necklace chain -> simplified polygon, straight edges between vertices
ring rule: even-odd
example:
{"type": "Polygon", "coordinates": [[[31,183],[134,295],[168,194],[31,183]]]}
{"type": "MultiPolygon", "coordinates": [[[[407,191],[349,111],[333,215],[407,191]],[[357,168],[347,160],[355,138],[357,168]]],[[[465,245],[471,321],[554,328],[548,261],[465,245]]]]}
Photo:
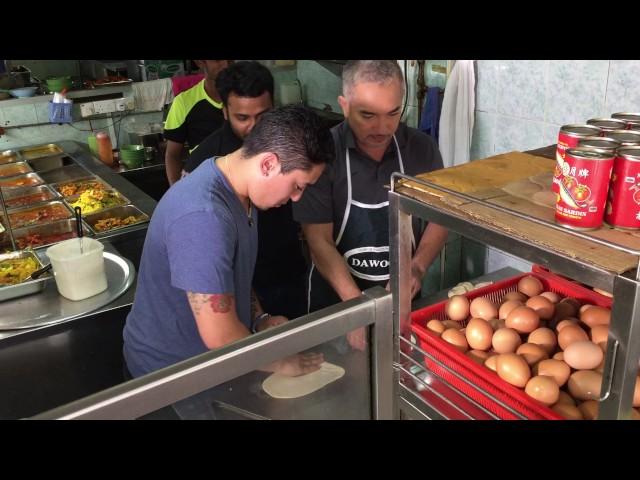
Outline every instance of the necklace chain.
{"type": "MultiPolygon", "coordinates": [[[[249,197],[248,199],[248,210],[247,214],[248,218],[249,226],[253,226],[252,211],[252,203],[249,197]]],[[[230,178],[228,179],[232,182],[232,176],[230,168],[228,162],[228,154],[223,157],[225,165],[225,169],[230,178]]]]}

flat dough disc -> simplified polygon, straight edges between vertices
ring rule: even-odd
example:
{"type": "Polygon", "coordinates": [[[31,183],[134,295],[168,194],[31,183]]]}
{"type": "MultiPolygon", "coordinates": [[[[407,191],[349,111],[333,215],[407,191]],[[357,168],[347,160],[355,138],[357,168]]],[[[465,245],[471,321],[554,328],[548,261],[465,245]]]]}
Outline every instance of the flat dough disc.
{"type": "Polygon", "coordinates": [[[339,379],[345,374],[345,370],[341,367],[324,361],[320,366],[320,369],[314,372],[296,377],[290,377],[275,373],[266,378],[262,385],[263,390],[272,397],[277,398],[298,398],[309,394],[339,379]]]}

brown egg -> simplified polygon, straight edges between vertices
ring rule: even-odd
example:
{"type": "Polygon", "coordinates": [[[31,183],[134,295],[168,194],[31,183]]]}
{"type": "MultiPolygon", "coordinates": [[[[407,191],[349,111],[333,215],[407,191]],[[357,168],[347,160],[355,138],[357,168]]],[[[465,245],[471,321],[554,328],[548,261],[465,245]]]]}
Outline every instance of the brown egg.
{"type": "Polygon", "coordinates": [[[466,320],[469,315],[470,303],[466,296],[460,295],[455,295],[450,298],[446,305],[446,313],[449,319],[459,322],[466,320]]]}
{"type": "Polygon", "coordinates": [[[532,366],[542,360],[548,359],[548,355],[546,351],[541,346],[531,343],[524,343],[516,350],[516,354],[521,355],[525,359],[529,366],[532,366]]]}
{"type": "Polygon", "coordinates": [[[549,320],[553,317],[555,311],[555,307],[553,303],[548,299],[544,296],[538,295],[539,296],[534,296],[528,299],[525,305],[535,311],[539,315],[540,319],[549,320]]]}
{"type": "Polygon", "coordinates": [[[512,328],[520,333],[529,333],[538,328],[540,321],[538,314],[530,308],[525,306],[517,307],[510,312],[506,319],[505,324],[507,328],[512,328]]]}
{"type": "Polygon", "coordinates": [[[567,381],[571,373],[570,367],[563,361],[552,359],[544,359],[535,365],[533,372],[536,375],[541,375],[550,377],[554,379],[559,387],[562,387],[567,381]]]}
{"type": "Polygon", "coordinates": [[[557,403],[563,403],[571,405],[576,406],[576,402],[575,401],[569,394],[564,391],[560,390],[559,398],[557,403]]]}
{"type": "Polygon", "coordinates": [[[611,318],[611,313],[610,309],[602,307],[594,306],[583,312],[580,316],[580,320],[591,328],[597,325],[609,325],[611,318]]]}
{"type": "Polygon", "coordinates": [[[525,387],[531,375],[531,373],[528,365],[524,358],[514,353],[499,354],[496,361],[497,372],[500,377],[501,378],[511,384],[521,388],[525,387]]]}
{"type": "Polygon", "coordinates": [[[530,333],[527,339],[527,343],[533,343],[539,345],[544,348],[548,355],[550,355],[555,351],[557,344],[557,338],[555,334],[551,329],[542,327],[544,328],[539,328],[530,333]]]}
{"type": "Polygon", "coordinates": [[[518,332],[513,329],[507,328],[500,328],[493,334],[492,341],[493,350],[500,354],[515,352],[522,342],[518,332]]]}
{"type": "Polygon", "coordinates": [[[561,349],[564,350],[572,343],[579,341],[587,341],[588,337],[587,333],[580,327],[577,325],[569,325],[561,329],[558,334],[558,343],[561,349]]]}
{"type": "Polygon", "coordinates": [[[577,319],[573,318],[567,318],[569,319],[560,320],[562,321],[558,322],[555,328],[556,332],[560,332],[562,329],[568,325],[577,325],[578,321],[577,319]]]}
{"type": "Polygon", "coordinates": [[[525,389],[526,394],[543,404],[549,406],[555,404],[559,398],[559,387],[553,378],[541,375],[532,377],[526,384],[525,389]]]}
{"type": "Polygon", "coordinates": [[[497,371],[497,359],[498,355],[492,355],[486,359],[484,363],[485,367],[486,367],[495,372],[497,371]]]}
{"type": "Polygon", "coordinates": [[[567,385],[568,385],[569,393],[575,398],[581,400],[599,400],[602,380],[602,374],[591,370],[580,370],[573,373],[569,378],[567,385]]]}
{"type": "Polygon", "coordinates": [[[458,330],[454,328],[449,328],[442,333],[441,338],[454,346],[460,351],[464,353],[468,350],[468,344],[466,340],[465,335],[458,330]]]}
{"type": "Polygon", "coordinates": [[[433,319],[426,323],[427,330],[428,329],[435,334],[439,335],[446,330],[447,327],[440,321],[436,319],[433,319]]]}
{"type": "MultiPolygon", "coordinates": [[[[599,365],[594,369],[595,371],[602,374],[604,370],[605,363],[606,359],[604,354],[603,356],[603,359],[599,365]]],[[[607,353],[605,352],[607,351],[603,350],[603,354],[607,353]]],[[[599,345],[600,347],[600,344],[599,345]]]]}
{"type": "Polygon", "coordinates": [[[640,407],[640,377],[638,377],[635,384],[634,391],[633,402],[632,400],[633,407],[640,407]]]}
{"type": "Polygon", "coordinates": [[[576,316],[580,307],[580,303],[576,300],[570,297],[568,297],[563,299],[555,305],[555,309],[554,320],[560,320],[576,316]]]}
{"type": "Polygon", "coordinates": [[[573,342],[564,349],[564,361],[572,368],[579,370],[589,370],[594,369],[602,362],[604,357],[602,349],[590,340],[573,342]]]}
{"type": "Polygon", "coordinates": [[[608,340],[608,335],[609,327],[606,325],[597,325],[592,327],[590,331],[590,336],[592,341],[597,344],[604,343],[606,344],[608,340]]]}
{"type": "Polygon", "coordinates": [[[593,306],[592,304],[585,304],[580,307],[579,312],[580,315],[587,309],[593,306]]]}
{"type": "Polygon", "coordinates": [[[518,301],[522,303],[524,303],[528,298],[527,296],[520,292],[516,291],[514,291],[506,293],[502,299],[502,303],[506,303],[508,301],[518,301]]]}
{"type": "Polygon", "coordinates": [[[490,357],[489,353],[486,352],[481,350],[477,350],[473,349],[475,350],[470,350],[465,354],[470,358],[476,363],[480,365],[484,365],[485,361],[490,357]]]}
{"type": "Polygon", "coordinates": [[[574,405],[558,402],[550,408],[563,417],[568,420],[583,420],[584,418],[582,413],[579,408],[574,405]]]}
{"type": "Polygon", "coordinates": [[[519,292],[531,297],[538,295],[544,291],[543,285],[541,281],[535,277],[529,275],[520,279],[517,286],[519,292]]]}
{"type": "Polygon", "coordinates": [[[631,411],[630,421],[631,420],[640,420],[640,412],[637,410],[632,408],[631,411]]]}
{"type": "Polygon", "coordinates": [[[596,420],[598,416],[599,402],[595,400],[588,400],[581,403],[578,407],[583,416],[584,420],[596,420]]]}
{"type": "Polygon", "coordinates": [[[479,297],[472,300],[470,304],[470,313],[471,317],[475,318],[479,318],[487,320],[494,318],[498,315],[498,310],[494,303],[490,299],[483,297],[479,297]]]}
{"type": "Polygon", "coordinates": [[[489,323],[481,318],[472,318],[468,323],[465,332],[466,339],[470,347],[475,350],[486,350],[490,348],[492,344],[493,330],[489,323]]]}
{"type": "Polygon", "coordinates": [[[542,296],[546,298],[552,302],[553,304],[557,304],[561,299],[560,295],[554,292],[549,291],[545,291],[540,294],[542,296]]]}
{"type": "Polygon", "coordinates": [[[503,303],[500,307],[498,313],[498,319],[506,319],[509,313],[515,308],[524,305],[523,303],[517,300],[510,300],[503,303]]]}
{"type": "Polygon", "coordinates": [[[505,326],[505,319],[500,319],[495,318],[488,320],[489,325],[490,324],[494,331],[498,330],[500,328],[504,328],[505,326]]]}
{"type": "Polygon", "coordinates": [[[564,352],[560,351],[558,352],[557,352],[553,355],[552,359],[557,360],[564,361],[564,352]]]}
{"type": "Polygon", "coordinates": [[[447,329],[451,328],[458,329],[461,327],[461,324],[462,323],[451,320],[446,319],[448,320],[443,320],[442,323],[447,329]]]}

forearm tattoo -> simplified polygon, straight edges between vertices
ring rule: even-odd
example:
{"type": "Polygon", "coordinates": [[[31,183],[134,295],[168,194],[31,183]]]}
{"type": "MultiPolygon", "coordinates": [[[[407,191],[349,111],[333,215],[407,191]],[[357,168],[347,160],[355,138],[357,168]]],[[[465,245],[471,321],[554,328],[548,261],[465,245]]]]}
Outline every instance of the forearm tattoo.
{"type": "Polygon", "coordinates": [[[189,302],[195,314],[200,315],[204,306],[209,305],[214,313],[228,313],[232,306],[233,296],[224,294],[203,294],[187,292],[189,302]]]}

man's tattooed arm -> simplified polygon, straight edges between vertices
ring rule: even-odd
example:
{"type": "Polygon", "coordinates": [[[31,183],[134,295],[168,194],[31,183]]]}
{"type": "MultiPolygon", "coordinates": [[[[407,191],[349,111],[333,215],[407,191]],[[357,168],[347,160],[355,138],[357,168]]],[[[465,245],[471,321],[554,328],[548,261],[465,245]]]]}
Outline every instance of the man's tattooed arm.
{"type": "Polygon", "coordinates": [[[187,292],[188,300],[195,315],[199,315],[204,312],[207,306],[215,313],[228,313],[231,309],[233,305],[233,296],[225,294],[204,294],[189,292],[187,292]]]}

